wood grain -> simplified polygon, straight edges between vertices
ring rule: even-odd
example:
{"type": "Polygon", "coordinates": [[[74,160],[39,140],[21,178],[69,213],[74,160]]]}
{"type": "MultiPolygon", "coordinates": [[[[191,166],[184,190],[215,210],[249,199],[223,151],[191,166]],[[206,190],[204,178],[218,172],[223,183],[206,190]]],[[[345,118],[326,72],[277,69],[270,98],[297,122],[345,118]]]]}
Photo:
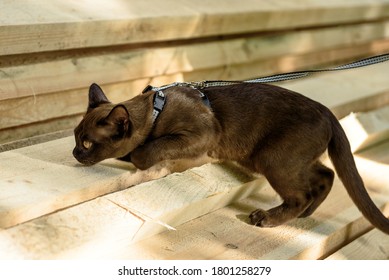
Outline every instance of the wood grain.
{"type": "Polygon", "coordinates": [[[178,1],[172,0],[162,1],[154,0],[149,1],[135,0],[128,3],[119,0],[90,2],[66,1],[55,0],[48,3],[42,0],[32,1],[23,0],[17,3],[8,0],[0,2],[0,9],[2,13],[0,24],[0,55],[5,55],[113,45],[119,45],[133,43],[183,39],[200,37],[284,29],[290,29],[307,26],[317,26],[374,20],[389,16],[389,2],[385,0],[376,1],[362,0],[357,3],[344,0],[340,1],[330,0],[324,6],[319,2],[312,0],[305,1],[289,0],[268,1],[259,3],[254,1],[244,0],[237,2],[233,0],[224,0],[223,5],[203,0],[194,2],[189,0],[178,1]],[[171,28],[177,26],[181,28],[171,28]]]}
{"type": "Polygon", "coordinates": [[[373,229],[367,233],[343,247],[327,258],[327,260],[389,260],[389,237],[385,234],[375,229],[373,229]]]}
{"type": "Polygon", "coordinates": [[[346,117],[341,120],[341,124],[347,135],[353,152],[358,152],[370,146],[379,144],[380,142],[384,141],[389,138],[389,106],[387,106],[376,110],[363,113],[353,113],[346,117]]]}
{"type": "Polygon", "coordinates": [[[118,246],[124,242],[134,242],[167,229],[171,230],[179,224],[207,213],[250,194],[256,186],[251,184],[243,184],[247,180],[252,181],[251,177],[243,174],[234,167],[227,168],[216,165],[204,166],[158,180],[145,183],[118,193],[98,198],[71,208],[66,209],[5,230],[0,231],[0,258],[73,258],[81,255],[92,257],[88,252],[96,252],[96,257],[102,254],[100,245],[109,250],[118,246]],[[95,245],[95,237],[100,241],[97,250],[91,250],[95,245]],[[20,229],[27,239],[20,239],[20,229]],[[53,242],[52,237],[56,240],[61,242],[53,242]],[[34,249],[40,247],[39,252],[34,249]]]}

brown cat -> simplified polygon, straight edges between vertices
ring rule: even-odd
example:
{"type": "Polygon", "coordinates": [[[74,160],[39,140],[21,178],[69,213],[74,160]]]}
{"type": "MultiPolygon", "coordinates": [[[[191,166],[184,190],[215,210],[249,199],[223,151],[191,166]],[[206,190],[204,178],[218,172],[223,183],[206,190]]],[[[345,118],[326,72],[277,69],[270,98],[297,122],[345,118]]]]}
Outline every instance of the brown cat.
{"type": "Polygon", "coordinates": [[[305,217],[311,215],[327,196],[332,186],[334,178],[334,172],[320,163],[319,158],[328,148],[328,152],[338,174],[353,201],[368,220],[379,229],[389,234],[389,221],[374,204],[367,192],[355,164],[346,135],[334,115],[324,106],[302,95],[280,87],[264,84],[239,84],[228,86],[204,88],[200,91],[192,87],[174,86],[157,93],[151,90],[117,105],[110,103],[99,86],[93,84],[90,88],[88,109],[84,118],[75,130],[76,146],[73,152],[76,159],[84,164],[91,165],[108,158],[122,158],[131,162],[138,168],[144,170],[169,160],[197,158],[205,154],[213,158],[221,160],[234,161],[255,172],[262,173],[283,200],[282,204],[269,210],[256,209],[250,216],[252,223],[258,226],[267,227],[277,226],[297,217],[305,217]]]}

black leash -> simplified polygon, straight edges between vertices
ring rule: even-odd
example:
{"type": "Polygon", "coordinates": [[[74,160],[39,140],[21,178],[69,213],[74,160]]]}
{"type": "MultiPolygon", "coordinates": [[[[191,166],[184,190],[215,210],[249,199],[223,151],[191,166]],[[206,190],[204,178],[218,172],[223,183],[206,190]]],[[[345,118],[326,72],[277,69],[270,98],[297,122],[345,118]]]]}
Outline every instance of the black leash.
{"type": "Polygon", "coordinates": [[[187,86],[192,87],[198,89],[202,89],[210,87],[225,86],[244,83],[270,83],[282,81],[291,80],[302,78],[314,73],[336,71],[358,68],[376,64],[384,62],[389,60],[389,53],[385,53],[387,54],[383,54],[363,59],[350,63],[331,68],[300,71],[291,72],[280,74],[273,75],[252,79],[240,81],[233,81],[217,80],[193,82],[177,82],[159,87],[147,86],[143,92],[150,90],[156,91],[160,91],[174,86],[187,86]]]}
{"type": "Polygon", "coordinates": [[[358,68],[380,63],[384,62],[389,60],[389,53],[367,58],[350,63],[331,68],[311,70],[290,72],[246,80],[240,81],[233,81],[217,80],[211,81],[189,82],[177,82],[159,87],[155,87],[148,85],[142,92],[144,93],[151,90],[155,92],[153,104],[153,112],[152,119],[154,123],[164,108],[166,101],[166,96],[162,91],[171,87],[180,86],[191,87],[199,91],[200,96],[206,106],[210,107],[210,103],[206,95],[199,90],[210,87],[226,86],[230,85],[246,83],[269,83],[297,79],[302,78],[314,73],[323,72],[337,71],[358,68]]]}

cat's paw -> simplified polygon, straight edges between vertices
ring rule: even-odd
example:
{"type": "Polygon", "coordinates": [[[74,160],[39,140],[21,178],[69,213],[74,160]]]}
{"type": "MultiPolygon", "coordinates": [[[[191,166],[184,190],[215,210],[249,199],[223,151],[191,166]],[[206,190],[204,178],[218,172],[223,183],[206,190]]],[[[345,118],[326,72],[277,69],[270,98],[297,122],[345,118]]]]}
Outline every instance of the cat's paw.
{"type": "Polygon", "coordinates": [[[261,209],[257,209],[251,213],[249,217],[251,221],[252,224],[259,227],[272,227],[271,223],[269,223],[269,213],[266,211],[261,209]]]}

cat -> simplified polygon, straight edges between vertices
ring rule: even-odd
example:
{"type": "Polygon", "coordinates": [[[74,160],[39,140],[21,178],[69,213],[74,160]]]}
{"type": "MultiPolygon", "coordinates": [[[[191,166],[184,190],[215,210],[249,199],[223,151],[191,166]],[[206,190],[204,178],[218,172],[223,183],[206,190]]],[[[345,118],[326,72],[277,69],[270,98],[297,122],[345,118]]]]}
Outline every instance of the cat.
{"type": "Polygon", "coordinates": [[[252,212],[249,217],[252,224],[262,227],[273,227],[281,225],[295,218],[310,216],[327,196],[331,189],[334,179],[334,172],[320,162],[319,157],[327,150],[337,173],[351,198],[362,213],[373,225],[389,235],[389,221],[373,203],[357,170],[347,137],[337,119],[327,107],[298,93],[274,85],[241,83],[233,85],[198,89],[192,87],[174,86],[159,92],[149,90],[127,101],[117,104],[112,104],[98,85],[92,84],[89,90],[89,102],[86,114],[74,131],[76,143],[73,154],[78,161],[87,165],[95,164],[107,158],[118,158],[132,162],[139,170],[147,170],[162,163],[182,159],[195,159],[204,156],[223,161],[233,161],[253,172],[263,174],[273,188],[283,200],[281,204],[268,210],[258,209],[252,212]],[[159,96],[163,97],[163,106],[155,109],[159,96]]]}

